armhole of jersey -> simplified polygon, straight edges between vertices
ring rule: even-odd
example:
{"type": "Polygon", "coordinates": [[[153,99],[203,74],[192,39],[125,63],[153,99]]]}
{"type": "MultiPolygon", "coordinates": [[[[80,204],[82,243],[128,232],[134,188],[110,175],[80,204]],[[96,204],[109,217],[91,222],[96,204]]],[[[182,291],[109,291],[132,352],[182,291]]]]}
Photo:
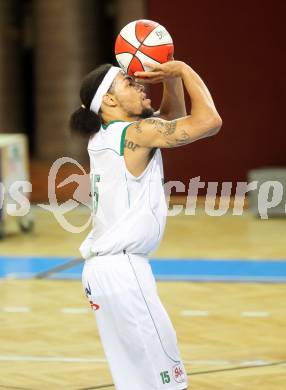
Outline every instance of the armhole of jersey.
{"type": "Polygon", "coordinates": [[[120,156],[124,156],[124,148],[126,133],[128,127],[133,124],[133,123],[134,122],[130,123],[126,126],[125,127],[122,132],[121,136],[120,147],[120,156]]]}

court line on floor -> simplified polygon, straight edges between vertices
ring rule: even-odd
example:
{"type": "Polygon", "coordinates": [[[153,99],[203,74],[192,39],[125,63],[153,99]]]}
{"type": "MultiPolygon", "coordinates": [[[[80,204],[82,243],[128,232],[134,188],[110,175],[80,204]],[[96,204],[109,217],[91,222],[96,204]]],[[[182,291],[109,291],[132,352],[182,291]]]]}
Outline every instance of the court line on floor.
{"type": "MultiPolygon", "coordinates": [[[[211,312],[206,310],[190,310],[186,309],[181,311],[179,315],[186,317],[190,316],[191,317],[207,317],[211,315],[225,314],[225,312],[221,312],[215,311],[211,312]]],[[[271,316],[271,312],[267,311],[243,311],[235,313],[236,315],[240,315],[240,317],[257,318],[266,318],[271,316]]],[[[88,314],[92,310],[88,308],[76,307],[65,307],[58,310],[64,314],[77,315],[88,314]]],[[[28,307],[2,307],[0,310],[7,313],[32,313],[32,308],[28,307]]]]}
{"type": "Polygon", "coordinates": [[[28,307],[5,307],[1,309],[5,312],[14,313],[27,313],[31,312],[31,309],[28,307]]]}
{"type": "MultiPolygon", "coordinates": [[[[102,357],[95,358],[85,357],[75,357],[53,356],[40,356],[18,355],[0,355],[0,361],[5,362],[30,362],[49,363],[47,362],[55,363],[85,363],[83,364],[89,363],[93,364],[98,363],[102,363],[107,364],[106,358],[102,357]]],[[[254,365],[257,366],[266,365],[272,363],[272,362],[260,360],[256,360],[250,361],[251,360],[244,361],[226,360],[212,359],[214,360],[209,359],[207,360],[183,360],[184,364],[195,365],[211,365],[209,366],[218,365],[234,365],[234,364],[242,366],[254,365]]]]}
{"type": "Polygon", "coordinates": [[[95,387],[91,387],[78,389],[76,390],[96,390],[103,389],[107,388],[114,387],[114,384],[107,384],[105,385],[100,385],[95,387]]]}
{"type": "Polygon", "coordinates": [[[205,371],[200,371],[191,373],[187,373],[188,376],[202,375],[206,374],[210,374],[220,372],[235,371],[247,369],[256,368],[270,367],[273,366],[286,365],[286,360],[282,360],[284,361],[270,362],[268,362],[264,364],[253,364],[236,366],[228,368],[217,369],[213,370],[205,371]]]}
{"type": "Polygon", "coordinates": [[[5,362],[41,362],[45,363],[49,362],[66,363],[105,363],[107,362],[105,358],[89,358],[73,357],[51,356],[38,356],[6,355],[0,355],[0,361],[5,362]]]}

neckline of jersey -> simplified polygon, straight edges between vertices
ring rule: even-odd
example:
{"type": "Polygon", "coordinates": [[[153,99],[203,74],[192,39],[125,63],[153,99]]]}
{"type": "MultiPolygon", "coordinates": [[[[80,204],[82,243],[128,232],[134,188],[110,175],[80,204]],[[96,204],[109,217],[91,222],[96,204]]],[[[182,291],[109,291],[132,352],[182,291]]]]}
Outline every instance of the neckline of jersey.
{"type": "Polygon", "coordinates": [[[102,123],[101,125],[104,130],[106,130],[108,126],[109,126],[114,123],[119,122],[126,122],[122,120],[114,120],[107,123],[108,124],[104,124],[102,123]]]}

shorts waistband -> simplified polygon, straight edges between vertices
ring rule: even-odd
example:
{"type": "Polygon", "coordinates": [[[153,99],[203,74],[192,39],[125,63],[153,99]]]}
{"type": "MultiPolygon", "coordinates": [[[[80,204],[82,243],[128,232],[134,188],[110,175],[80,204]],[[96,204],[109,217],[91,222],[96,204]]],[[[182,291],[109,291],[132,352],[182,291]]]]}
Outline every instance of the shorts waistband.
{"type": "MultiPolygon", "coordinates": [[[[107,254],[103,254],[99,252],[95,252],[95,254],[94,252],[91,258],[93,257],[104,256],[110,256],[107,254]]],[[[118,255],[127,254],[126,250],[123,250],[123,251],[116,254],[113,255],[118,255]]]]}
{"type": "Polygon", "coordinates": [[[147,262],[149,261],[147,255],[143,254],[141,254],[127,253],[126,251],[122,251],[122,252],[115,254],[113,254],[95,255],[86,260],[85,261],[86,264],[92,263],[96,263],[98,264],[102,263],[106,263],[117,262],[115,263],[121,262],[125,262],[130,260],[138,262],[147,262]]]}

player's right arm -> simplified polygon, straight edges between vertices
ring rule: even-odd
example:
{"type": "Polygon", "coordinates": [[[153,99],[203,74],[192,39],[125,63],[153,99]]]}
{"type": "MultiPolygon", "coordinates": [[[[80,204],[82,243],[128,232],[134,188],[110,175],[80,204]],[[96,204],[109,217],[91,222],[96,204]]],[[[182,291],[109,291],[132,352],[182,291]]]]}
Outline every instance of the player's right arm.
{"type": "Polygon", "coordinates": [[[137,144],[144,148],[167,148],[185,145],[200,139],[216,134],[220,129],[222,125],[222,121],[217,111],[209,90],[196,72],[191,67],[184,63],[179,61],[172,61],[167,63],[159,65],[153,65],[149,64],[153,71],[147,72],[137,72],[134,76],[146,79],[151,83],[174,77],[181,77],[191,100],[192,107],[190,115],[175,120],[169,121],[157,118],[150,118],[136,122],[128,128],[128,136],[137,144]]]}

